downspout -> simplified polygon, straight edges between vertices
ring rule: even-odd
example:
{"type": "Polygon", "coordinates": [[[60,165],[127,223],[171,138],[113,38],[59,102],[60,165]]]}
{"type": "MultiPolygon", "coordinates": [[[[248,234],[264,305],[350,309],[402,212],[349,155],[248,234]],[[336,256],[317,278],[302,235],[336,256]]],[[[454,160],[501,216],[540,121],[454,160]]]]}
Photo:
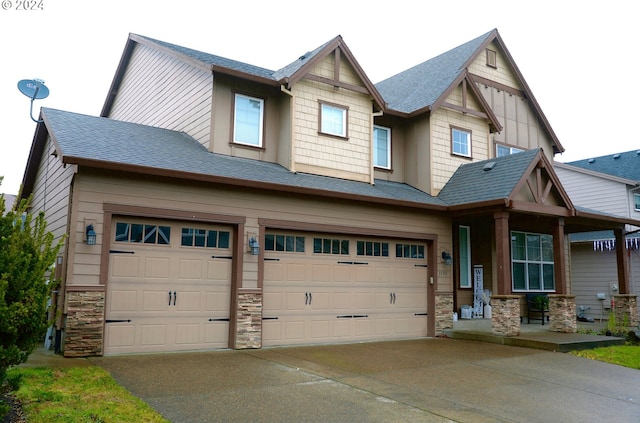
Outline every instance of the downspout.
{"type": "Polygon", "coordinates": [[[285,84],[281,84],[281,92],[289,96],[290,100],[290,106],[289,110],[290,116],[289,128],[290,146],[289,166],[288,167],[290,172],[296,173],[295,166],[295,148],[293,124],[294,120],[294,115],[295,111],[294,109],[295,103],[294,96],[291,90],[285,87],[285,84]]]}

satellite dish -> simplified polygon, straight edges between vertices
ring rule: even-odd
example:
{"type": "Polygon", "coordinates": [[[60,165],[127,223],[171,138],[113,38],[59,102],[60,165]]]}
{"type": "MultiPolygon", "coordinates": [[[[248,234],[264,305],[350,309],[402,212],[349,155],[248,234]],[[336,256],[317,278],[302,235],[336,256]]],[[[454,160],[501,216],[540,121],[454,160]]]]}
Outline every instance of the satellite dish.
{"type": "Polygon", "coordinates": [[[18,88],[22,94],[30,98],[31,102],[31,118],[34,122],[39,123],[43,122],[40,120],[36,120],[33,116],[33,101],[37,99],[43,99],[49,96],[49,89],[44,85],[44,81],[40,79],[26,80],[26,79],[18,82],[18,88]]]}

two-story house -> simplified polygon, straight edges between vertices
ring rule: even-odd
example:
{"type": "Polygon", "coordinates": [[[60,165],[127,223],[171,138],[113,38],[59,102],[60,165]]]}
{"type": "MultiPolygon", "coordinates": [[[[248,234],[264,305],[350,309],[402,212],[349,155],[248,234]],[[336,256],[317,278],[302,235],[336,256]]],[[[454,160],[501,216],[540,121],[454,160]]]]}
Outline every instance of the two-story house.
{"type": "MultiPolygon", "coordinates": [[[[454,310],[473,301],[473,271],[481,267],[484,287],[517,306],[508,319],[520,322],[519,298],[529,291],[570,295],[567,233],[606,228],[621,234],[626,220],[593,212],[577,211],[553,170],[553,157],[562,147],[496,29],[375,85],[371,82],[340,35],[275,71],[133,34],[129,36],[100,117],[42,108],[25,174],[22,198],[33,193],[33,209],[46,211],[50,231],[67,238],[55,269],[61,283],[57,292],[56,346],[68,356],[382,340],[435,336],[451,325],[454,310]]],[[[624,250],[617,251],[618,260],[625,260],[624,250]]]]}
{"type": "MultiPolygon", "coordinates": [[[[640,149],[564,163],[555,162],[554,167],[564,187],[577,206],[605,211],[611,214],[625,217],[635,220],[640,220],[640,149]]],[[[611,308],[611,298],[619,293],[615,252],[615,239],[612,231],[596,231],[571,235],[571,267],[572,291],[576,296],[576,306],[582,317],[596,321],[608,319],[611,308]]],[[[625,228],[625,242],[628,256],[629,292],[633,294],[640,292],[640,227],[627,224],[625,228]]]]}

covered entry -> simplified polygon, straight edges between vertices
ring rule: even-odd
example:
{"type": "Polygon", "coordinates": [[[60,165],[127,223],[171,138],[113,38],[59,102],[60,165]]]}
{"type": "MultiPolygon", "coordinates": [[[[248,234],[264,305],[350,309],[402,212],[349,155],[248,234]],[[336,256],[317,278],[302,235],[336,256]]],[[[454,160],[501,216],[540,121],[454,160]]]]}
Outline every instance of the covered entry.
{"type": "Polygon", "coordinates": [[[109,263],[106,303],[104,354],[196,350],[223,348],[228,347],[231,281],[232,275],[234,228],[229,226],[164,220],[123,217],[114,217],[110,236],[109,263]]]}
{"type": "Polygon", "coordinates": [[[263,342],[263,346],[347,342],[422,337],[428,334],[430,306],[429,295],[429,244],[425,241],[326,233],[267,230],[264,239],[264,275],[263,342]]]}

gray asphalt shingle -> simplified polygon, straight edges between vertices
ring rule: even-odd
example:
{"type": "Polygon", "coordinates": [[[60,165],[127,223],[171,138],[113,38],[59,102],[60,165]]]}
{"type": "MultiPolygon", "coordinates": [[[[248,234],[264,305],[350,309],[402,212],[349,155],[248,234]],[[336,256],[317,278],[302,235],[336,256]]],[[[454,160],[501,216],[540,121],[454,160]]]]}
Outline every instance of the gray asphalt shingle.
{"type": "Polygon", "coordinates": [[[380,180],[375,180],[375,185],[341,179],[302,173],[293,173],[278,164],[212,153],[191,137],[180,132],[100,117],[96,117],[47,108],[41,108],[49,132],[60,148],[59,155],[103,162],[145,167],[217,177],[231,178],[240,181],[268,183],[289,187],[296,187],[345,194],[416,203],[424,205],[445,206],[441,200],[405,184],[380,180]]]}
{"type": "Polygon", "coordinates": [[[569,165],[586,169],[605,174],[640,182],[640,149],[630,151],[591,158],[566,163],[569,165]]]}

